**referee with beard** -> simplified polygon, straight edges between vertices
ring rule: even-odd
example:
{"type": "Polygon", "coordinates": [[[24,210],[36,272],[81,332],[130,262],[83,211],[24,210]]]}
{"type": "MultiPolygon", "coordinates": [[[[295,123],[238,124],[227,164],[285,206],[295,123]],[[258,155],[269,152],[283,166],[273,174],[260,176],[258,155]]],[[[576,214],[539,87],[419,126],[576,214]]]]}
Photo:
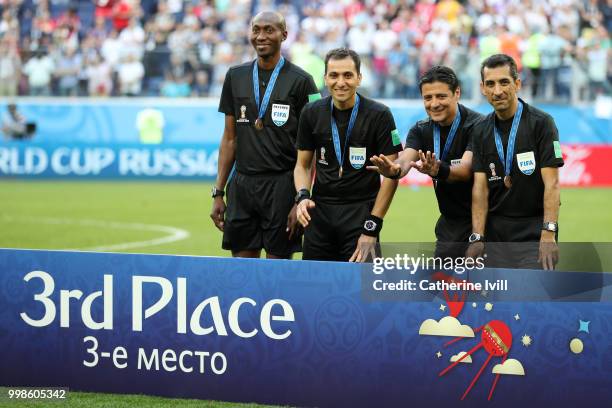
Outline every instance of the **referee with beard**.
{"type": "Polygon", "coordinates": [[[214,200],[211,216],[214,223],[223,233],[223,249],[231,250],[234,257],[259,257],[263,247],[268,258],[291,258],[292,253],[301,250],[301,239],[295,213],[294,199],[295,195],[292,173],[297,155],[295,145],[299,116],[306,103],[320,98],[312,77],[304,71],[281,56],[281,44],[287,38],[286,23],[281,14],[273,12],[261,12],[252,19],[249,39],[257,54],[255,61],[230,68],[225,79],[220,102],[219,111],[225,114],[225,127],[219,152],[217,181],[211,194],[214,200]],[[235,173],[228,186],[227,207],[223,199],[225,194],[223,190],[234,165],[235,173]]]}
{"type": "Polygon", "coordinates": [[[517,94],[521,87],[515,61],[507,55],[497,54],[486,59],[481,66],[481,90],[494,109],[474,130],[474,184],[472,198],[473,233],[470,239],[471,244],[467,254],[473,257],[484,252],[484,241],[497,243],[487,247],[488,258],[497,266],[535,269],[540,266],[546,270],[554,269],[558,259],[557,237],[560,201],[559,168],[564,164],[556,125],[550,115],[524,102],[517,94]],[[510,245],[506,243],[532,243],[536,244],[510,245]]]}
{"type": "Polygon", "coordinates": [[[294,173],[295,185],[298,192],[296,199],[298,220],[305,229],[303,259],[312,260],[345,261],[363,262],[375,254],[375,248],[384,219],[398,184],[397,180],[386,179],[381,183],[379,175],[366,170],[371,155],[386,154],[393,160],[402,149],[400,137],[390,110],[385,106],[356,93],[361,81],[360,58],[355,51],[344,48],[330,50],[325,59],[325,82],[331,96],[312,103],[305,107],[300,120],[298,135],[298,157],[294,173]],[[316,176],[311,197],[311,167],[314,157],[316,161],[316,176]]]}
{"type": "Polygon", "coordinates": [[[413,168],[432,177],[440,215],[435,227],[436,241],[436,257],[464,257],[472,227],[471,217],[472,165],[472,129],[484,117],[459,103],[461,92],[458,79],[453,70],[445,66],[434,66],[421,77],[419,84],[425,110],[429,119],[418,121],[409,131],[404,150],[395,161],[383,155],[374,156],[371,160],[374,165],[368,169],[377,171],[385,177],[396,179],[402,178],[413,168]]]}

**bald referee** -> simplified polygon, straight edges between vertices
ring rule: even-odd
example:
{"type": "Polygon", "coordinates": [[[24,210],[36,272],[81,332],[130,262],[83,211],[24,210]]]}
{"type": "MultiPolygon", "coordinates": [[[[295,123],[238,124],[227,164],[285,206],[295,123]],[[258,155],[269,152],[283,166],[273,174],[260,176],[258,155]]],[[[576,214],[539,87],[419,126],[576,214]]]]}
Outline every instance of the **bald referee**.
{"type": "Polygon", "coordinates": [[[268,258],[290,258],[294,252],[301,250],[301,237],[298,231],[294,202],[295,192],[292,174],[297,155],[295,144],[299,117],[304,106],[308,101],[320,98],[312,77],[300,68],[285,59],[281,54],[281,44],[287,37],[286,23],[282,15],[274,12],[261,12],[251,20],[249,39],[258,56],[255,61],[230,68],[226,75],[218,111],[225,113],[225,127],[219,150],[217,181],[212,191],[213,203],[211,217],[216,227],[223,232],[222,248],[232,251],[234,257],[259,257],[263,247],[268,258]],[[227,198],[227,208],[224,201],[225,189],[231,169],[235,164],[235,173],[228,185],[227,198]]]}
{"type": "Polygon", "coordinates": [[[517,96],[521,86],[515,61],[507,55],[497,54],[486,59],[481,66],[481,90],[494,109],[475,129],[473,169],[475,173],[472,201],[473,234],[470,239],[471,244],[467,254],[471,256],[482,253],[486,242],[511,243],[535,243],[535,245],[515,245],[495,244],[487,247],[488,258],[500,266],[536,268],[541,265],[545,269],[554,269],[558,258],[558,249],[556,244],[560,201],[559,168],[564,164],[556,125],[550,115],[528,104],[517,96]]]}

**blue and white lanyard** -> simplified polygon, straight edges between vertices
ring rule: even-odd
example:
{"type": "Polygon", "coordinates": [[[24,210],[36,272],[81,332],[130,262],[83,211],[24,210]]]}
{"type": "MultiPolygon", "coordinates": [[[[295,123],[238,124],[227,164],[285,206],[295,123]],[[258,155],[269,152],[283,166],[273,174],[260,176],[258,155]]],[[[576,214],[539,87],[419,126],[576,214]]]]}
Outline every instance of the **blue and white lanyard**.
{"type": "Polygon", "coordinates": [[[264,93],[263,99],[261,105],[260,104],[259,80],[257,59],[254,63],[252,74],[253,82],[254,94],[257,107],[258,111],[258,119],[262,119],[264,116],[268,106],[271,94],[280,71],[284,64],[285,60],[283,56],[281,56],[275,67],[273,71],[269,82],[264,93]]]}
{"type": "Polygon", "coordinates": [[[442,154],[440,154],[440,126],[436,123],[434,123],[433,133],[434,139],[434,152],[437,159],[443,161],[446,157],[451,147],[460,123],[461,121],[461,116],[460,111],[458,106],[457,108],[457,113],[453,121],[445,143],[444,150],[442,154]]]}
{"type": "Polygon", "coordinates": [[[345,141],[344,152],[342,149],[340,143],[340,139],[339,132],[337,127],[336,122],[333,116],[333,98],[330,98],[331,110],[331,126],[334,148],[337,160],[339,164],[341,170],[343,167],[343,163],[345,156],[346,149],[349,143],[350,135],[355,124],[359,108],[360,98],[358,94],[356,94],[355,104],[352,109],[347,129],[345,135],[345,141]]]}
{"type": "Polygon", "coordinates": [[[496,146],[499,157],[504,168],[504,172],[506,176],[510,175],[512,167],[515,144],[516,138],[521,117],[523,108],[523,104],[518,100],[518,107],[513,119],[508,141],[507,154],[504,158],[504,151],[501,137],[495,125],[495,116],[493,116],[493,126],[496,146]]]}

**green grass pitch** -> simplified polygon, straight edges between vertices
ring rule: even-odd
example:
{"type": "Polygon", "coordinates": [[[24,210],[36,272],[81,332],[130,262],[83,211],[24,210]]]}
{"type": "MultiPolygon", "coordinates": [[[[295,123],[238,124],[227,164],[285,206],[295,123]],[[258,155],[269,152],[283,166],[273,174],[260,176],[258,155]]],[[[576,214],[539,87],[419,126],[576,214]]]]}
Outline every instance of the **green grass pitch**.
{"type": "MultiPolygon", "coordinates": [[[[210,183],[98,182],[60,182],[0,181],[0,247],[10,248],[59,249],[78,249],[101,248],[108,251],[146,253],[221,256],[229,256],[228,252],[220,249],[221,233],[215,229],[209,217],[211,206],[210,183]],[[163,243],[154,242],[173,234],[167,228],[188,232],[189,238],[163,243]],[[121,246],[139,242],[143,244],[125,248],[121,246]],[[118,244],[120,249],[111,249],[118,244]]],[[[568,242],[612,242],[612,211],[607,207],[612,200],[612,189],[563,189],[561,194],[562,204],[560,214],[560,240],[568,242]]],[[[386,219],[381,238],[382,242],[429,242],[434,240],[434,225],[439,213],[432,188],[399,187],[386,219]]]]}
{"type": "MultiPolygon", "coordinates": [[[[102,182],[12,181],[0,181],[0,248],[64,249],[123,248],[110,251],[121,252],[221,256],[229,256],[228,252],[220,249],[221,233],[215,229],[209,217],[211,206],[210,183],[102,182]],[[179,234],[189,233],[188,238],[167,242],[158,240],[179,234]]],[[[584,241],[599,242],[612,241],[612,213],[607,206],[612,202],[612,189],[562,189],[562,205],[560,215],[560,240],[576,242],[584,241]]],[[[434,240],[433,228],[439,212],[431,187],[417,189],[400,187],[386,217],[382,237],[382,242],[426,242],[434,240]]],[[[254,407],[255,405],[105,394],[73,393],[71,398],[61,405],[71,407],[133,407],[137,406],[222,407],[254,407]]],[[[23,407],[46,405],[33,402],[8,402],[0,398],[0,406],[23,407]]],[[[6,390],[0,389],[4,396],[6,390]]]]}

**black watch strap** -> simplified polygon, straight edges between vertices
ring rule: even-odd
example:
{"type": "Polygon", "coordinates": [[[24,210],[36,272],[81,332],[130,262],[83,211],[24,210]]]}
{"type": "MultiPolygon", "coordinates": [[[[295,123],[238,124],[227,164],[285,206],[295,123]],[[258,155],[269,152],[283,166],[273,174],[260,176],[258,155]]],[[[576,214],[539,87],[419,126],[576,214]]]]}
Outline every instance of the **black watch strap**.
{"type": "Polygon", "coordinates": [[[310,191],[307,189],[300,189],[295,197],[295,204],[298,204],[305,199],[310,199],[310,191]]]}
{"type": "Polygon", "coordinates": [[[212,189],[211,194],[212,198],[221,197],[222,197],[226,194],[225,193],[223,190],[219,189],[215,186],[213,186],[212,189]]]}
{"type": "Polygon", "coordinates": [[[398,170],[397,174],[388,177],[386,178],[393,179],[401,179],[402,177],[402,170],[400,166],[399,172],[398,170]]]}
{"type": "Polygon", "coordinates": [[[382,229],[383,223],[383,219],[376,216],[370,214],[366,219],[363,226],[362,233],[363,234],[368,236],[377,237],[382,229]]]}

